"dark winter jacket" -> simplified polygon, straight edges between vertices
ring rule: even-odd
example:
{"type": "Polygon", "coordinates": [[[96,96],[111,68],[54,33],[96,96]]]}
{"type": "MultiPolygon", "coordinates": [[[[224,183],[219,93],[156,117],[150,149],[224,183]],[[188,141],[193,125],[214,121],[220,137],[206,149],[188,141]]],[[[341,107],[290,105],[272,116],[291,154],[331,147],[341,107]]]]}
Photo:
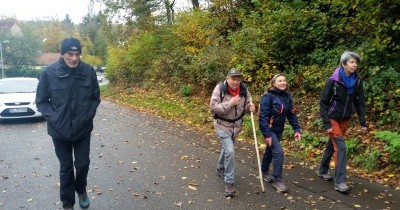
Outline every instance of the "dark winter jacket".
{"type": "Polygon", "coordinates": [[[347,89],[342,81],[339,72],[339,68],[337,68],[332,75],[327,81],[322,93],[320,101],[320,113],[325,129],[328,129],[332,127],[329,119],[333,119],[337,121],[341,121],[350,119],[353,113],[354,108],[356,110],[359,117],[360,124],[364,127],[367,127],[365,116],[365,98],[363,88],[363,83],[355,72],[356,80],[354,90],[351,94],[348,94],[347,89]]]}
{"type": "Polygon", "coordinates": [[[77,68],[72,69],[67,66],[62,58],[59,61],[46,67],[41,74],[37,90],[36,100],[37,108],[43,115],[47,122],[48,132],[53,139],[71,141],[89,135],[93,129],[93,119],[95,116],[97,107],[100,103],[100,92],[95,71],[91,66],[81,61],[77,68]]]}
{"type": "Polygon", "coordinates": [[[287,117],[290,124],[295,132],[301,132],[297,117],[293,109],[293,101],[291,96],[289,92],[280,90],[273,88],[267,92],[269,93],[263,95],[261,98],[260,104],[259,123],[259,127],[264,137],[271,137],[271,130],[275,133],[282,133],[284,129],[284,125],[287,117]]]}

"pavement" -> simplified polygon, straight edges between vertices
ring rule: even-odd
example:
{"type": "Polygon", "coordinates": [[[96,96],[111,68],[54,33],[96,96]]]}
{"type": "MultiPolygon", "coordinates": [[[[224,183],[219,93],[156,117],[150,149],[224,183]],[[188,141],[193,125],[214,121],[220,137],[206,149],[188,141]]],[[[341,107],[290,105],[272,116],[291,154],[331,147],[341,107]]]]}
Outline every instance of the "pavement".
{"type": "MultiPolygon", "coordinates": [[[[400,191],[396,190],[393,188],[370,182],[364,179],[354,176],[349,176],[346,181],[348,185],[352,188],[350,192],[346,193],[341,193],[333,189],[334,185],[334,181],[326,181],[316,175],[317,168],[313,165],[308,165],[297,159],[291,158],[287,158],[286,165],[290,164],[291,170],[286,170],[285,179],[287,180],[292,184],[312,192],[320,196],[318,199],[328,199],[333,201],[331,202],[339,202],[355,209],[400,209],[400,191]]],[[[331,169],[331,175],[335,172],[331,169]]]]}
{"type": "MultiPolygon", "coordinates": [[[[91,149],[91,163],[88,180],[88,192],[91,198],[90,210],[171,209],[264,209],[400,209],[400,192],[393,189],[352,176],[348,177],[348,184],[352,186],[352,191],[346,195],[333,190],[333,182],[324,181],[315,174],[316,166],[286,155],[283,175],[289,189],[288,193],[279,193],[268,183],[264,183],[266,192],[262,192],[258,176],[257,160],[254,145],[239,141],[235,142],[236,172],[235,187],[237,194],[233,199],[227,199],[223,193],[223,181],[217,177],[215,169],[221,146],[219,139],[215,136],[160,117],[143,113],[106,101],[102,101],[95,119],[95,128],[92,134],[91,149]]],[[[58,164],[50,138],[47,134],[45,122],[5,123],[0,125],[0,210],[19,209],[61,209],[58,193],[59,186],[58,173],[58,164]]]]}
{"type": "MultiPolygon", "coordinates": [[[[288,156],[286,155],[283,172],[283,177],[289,189],[289,192],[283,194],[290,200],[296,200],[296,198],[291,196],[299,188],[315,194],[316,195],[311,195],[306,199],[302,198],[304,202],[310,204],[311,206],[318,201],[328,201],[333,204],[329,209],[336,208],[335,205],[339,203],[353,209],[361,209],[388,210],[393,209],[400,210],[400,191],[395,189],[392,187],[370,182],[362,178],[355,176],[348,176],[346,183],[351,187],[351,191],[346,193],[341,193],[334,190],[334,181],[325,181],[316,174],[318,168],[315,164],[309,163],[306,161],[288,156]]],[[[236,151],[239,151],[238,157],[239,161],[245,157],[253,159],[251,167],[258,171],[257,161],[255,153],[254,145],[249,146],[247,143],[240,143],[236,143],[236,151]]],[[[265,191],[267,191],[273,188],[272,184],[264,182],[265,191]]],[[[241,167],[241,165],[248,165],[248,162],[242,161],[243,163],[236,167],[241,167]]],[[[334,174],[333,168],[330,169],[330,174],[334,174]]],[[[262,158],[263,153],[260,149],[260,158],[262,158]]],[[[253,184],[261,185],[258,181],[253,184]]],[[[258,174],[253,175],[258,179],[258,174]]],[[[280,209],[286,209],[284,206],[280,209]]],[[[316,207],[312,209],[321,209],[316,207]]],[[[305,209],[309,209],[307,206],[305,209]]]]}
{"type": "MultiPolygon", "coordinates": [[[[327,201],[333,204],[329,207],[319,207],[311,208],[305,205],[304,209],[336,209],[338,204],[344,205],[350,209],[360,209],[389,210],[393,209],[400,210],[400,191],[392,187],[370,182],[362,178],[355,176],[348,176],[346,182],[351,187],[351,191],[346,193],[341,193],[334,190],[334,182],[324,180],[317,175],[317,167],[315,164],[289,156],[285,156],[285,160],[283,172],[283,177],[289,189],[287,193],[281,194],[293,202],[302,199],[304,203],[310,204],[312,206],[319,201],[327,201]],[[310,192],[307,198],[295,197],[299,188],[310,192]]],[[[236,156],[236,167],[250,167],[254,169],[255,173],[251,175],[258,180],[258,167],[254,144],[237,141],[235,146],[236,156]]],[[[196,146],[200,145],[215,153],[219,153],[220,146],[218,138],[213,135],[204,136],[201,132],[186,128],[185,131],[178,131],[183,136],[189,136],[196,146]]],[[[265,194],[269,193],[270,189],[275,190],[272,184],[264,182],[265,194]]],[[[257,189],[261,194],[261,183],[253,180],[252,184],[257,185],[257,189]]],[[[278,209],[290,209],[290,207],[282,206],[278,209]]],[[[263,154],[264,150],[259,150],[261,159],[263,154]]],[[[330,168],[330,174],[334,174],[334,169],[330,168]]],[[[271,208],[275,209],[276,207],[272,207],[267,205],[267,209],[271,208]]]]}

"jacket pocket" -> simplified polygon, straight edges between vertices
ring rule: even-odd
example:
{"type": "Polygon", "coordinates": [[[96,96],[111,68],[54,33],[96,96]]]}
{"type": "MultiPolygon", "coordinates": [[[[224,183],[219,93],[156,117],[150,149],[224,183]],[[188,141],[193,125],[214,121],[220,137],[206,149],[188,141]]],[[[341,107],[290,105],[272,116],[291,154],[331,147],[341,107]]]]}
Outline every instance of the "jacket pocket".
{"type": "Polygon", "coordinates": [[[50,96],[50,100],[52,105],[55,110],[67,102],[69,94],[67,84],[63,83],[53,83],[49,85],[50,96]]]}

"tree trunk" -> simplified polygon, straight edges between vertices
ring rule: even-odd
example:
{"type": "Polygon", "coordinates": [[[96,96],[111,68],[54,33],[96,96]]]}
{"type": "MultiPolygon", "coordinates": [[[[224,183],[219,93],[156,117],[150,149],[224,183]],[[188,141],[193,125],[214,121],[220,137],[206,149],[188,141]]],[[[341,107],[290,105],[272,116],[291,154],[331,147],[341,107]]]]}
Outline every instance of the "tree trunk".
{"type": "Polygon", "coordinates": [[[167,18],[167,22],[171,24],[174,22],[174,8],[175,0],[174,0],[171,2],[168,0],[164,0],[164,2],[166,9],[167,18]]]}
{"type": "Polygon", "coordinates": [[[191,0],[193,7],[193,9],[198,9],[199,7],[199,0],[191,0]]]}

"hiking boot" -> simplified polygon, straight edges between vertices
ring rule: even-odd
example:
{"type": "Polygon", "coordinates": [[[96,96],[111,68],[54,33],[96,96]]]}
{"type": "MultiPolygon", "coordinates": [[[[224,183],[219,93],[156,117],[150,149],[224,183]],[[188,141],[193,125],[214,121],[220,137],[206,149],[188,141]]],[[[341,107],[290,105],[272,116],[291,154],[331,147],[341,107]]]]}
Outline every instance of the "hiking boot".
{"type": "Polygon", "coordinates": [[[225,196],[228,197],[234,197],[235,193],[235,191],[233,187],[234,184],[232,183],[225,183],[225,196]]]}
{"type": "Polygon", "coordinates": [[[263,173],[262,178],[264,181],[268,183],[272,183],[273,179],[273,176],[271,174],[267,173],[263,173]]]}
{"type": "Polygon", "coordinates": [[[79,204],[81,208],[88,208],[90,204],[89,196],[88,196],[86,191],[84,191],[84,192],[80,194],[78,192],[79,204]]]}
{"type": "Polygon", "coordinates": [[[285,184],[282,180],[277,180],[279,181],[274,181],[272,185],[280,192],[286,192],[288,189],[285,184]]]}
{"type": "Polygon", "coordinates": [[[224,169],[220,169],[218,168],[216,169],[217,175],[218,176],[223,179],[224,177],[224,169]]]}
{"type": "Polygon", "coordinates": [[[326,181],[331,181],[332,179],[332,177],[329,173],[323,174],[318,171],[317,174],[317,175],[326,181]]]}
{"type": "Polygon", "coordinates": [[[335,183],[334,188],[336,191],[343,192],[347,192],[351,190],[351,189],[346,183],[342,183],[338,184],[335,183]]]}

